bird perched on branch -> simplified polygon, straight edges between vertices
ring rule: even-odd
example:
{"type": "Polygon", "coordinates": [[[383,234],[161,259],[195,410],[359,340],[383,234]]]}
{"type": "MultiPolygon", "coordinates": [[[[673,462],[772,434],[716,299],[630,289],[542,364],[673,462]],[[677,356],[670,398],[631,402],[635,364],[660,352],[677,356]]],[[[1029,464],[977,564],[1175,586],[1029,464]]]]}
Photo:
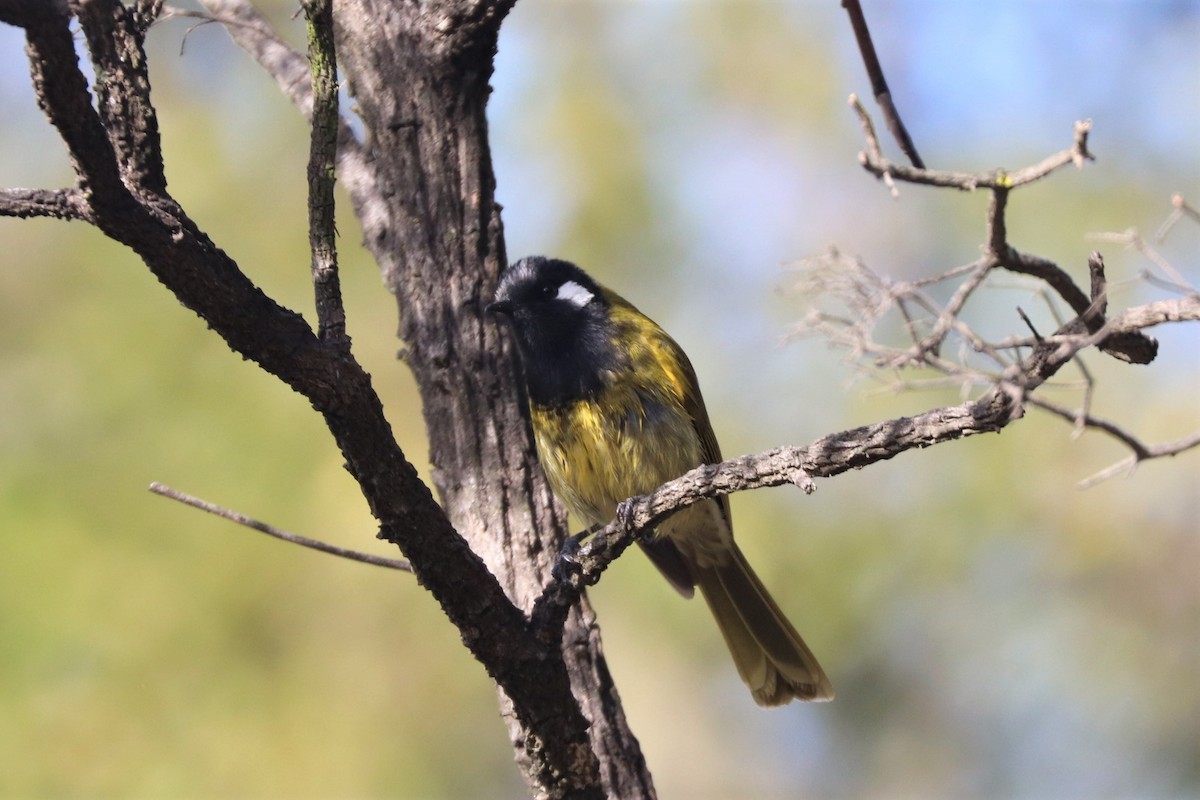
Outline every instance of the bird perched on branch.
{"type": "MultiPolygon", "coordinates": [[[[675,341],[631,304],[566,261],[531,256],[514,263],[503,274],[490,310],[509,321],[519,350],[540,463],[557,497],[586,527],[609,523],[623,499],[648,493],[693,468],[722,460],[691,363],[675,341]]],[[[639,545],[678,592],[689,598],[697,586],[716,620],[741,677],[759,705],[777,706],[793,700],[819,701],[833,699],[833,688],[814,656],[747,563],[733,539],[728,499],[701,501],[673,514],[639,545]]]]}

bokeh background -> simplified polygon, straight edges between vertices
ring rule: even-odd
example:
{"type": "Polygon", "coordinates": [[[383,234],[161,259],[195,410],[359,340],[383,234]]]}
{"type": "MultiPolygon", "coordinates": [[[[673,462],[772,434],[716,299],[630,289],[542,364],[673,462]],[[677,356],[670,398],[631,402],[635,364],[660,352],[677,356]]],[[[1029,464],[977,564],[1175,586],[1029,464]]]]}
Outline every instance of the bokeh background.
{"type": "MultiPolygon", "coordinates": [[[[433,603],[410,577],[287,547],[148,493],[154,479],[299,532],[387,555],[326,431],[302,399],[230,352],[127,252],[81,224],[0,219],[0,797],[265,797],[511,798],[523,795],[490,686],[433,603]]],[[[683,603],[636,554],[621,561],[593,592],[614,676],[663,798],[1020,797],[1196,797],[1200,792],[1200,453],[1150,464],[1085,492],[1074,484],[1126,455],[1113,441],[1035,412],[1003,433],[921,451],[821,484],[813,497],[781,488],[735,498],[740,543],[823,662],[839,692],[836,703],[761,711],[748,698],[701,603],[683,603]]],[[[725,454],[747,453],[957,401],[956,392],[886,393],[819,341],[780,342],[804,309],[785,266],[833,245],[898,278],[917,278],[976,258],[986,197],[904,186],[897,200],[855,163],[861,137],[845,97],[871,93],[839,3],[521,0],[503,30],[490,118],[510,256],[549,252],[577,261],[670,329],[693,356],[725,454]]],[[[1105,251],[1117,308],[1164,296],[1136,278],[1146,259],[1089,233],[1158,228],[1174,191],[1200,202],[1200,5],[1196,0],[868,1],[865,5],[896,100],[930,165],[971,171],[1022,166],[1069,145],[1075,119],[1093,118],[1095,163],[1017,192],[1009,206],[1012,243],[1057,260],[1086,283],[1086,252],[1105,251]]],[[[194,217],[270,295],[312,317],[304,216],[305,127],[268,79],[215,27],[171,19],[153,29],[151,62],[172,190],[194,217]]],[[[1179,325],[1157,331],[1163,350],[1155,365],[1135,368],[1086,358],[1098,382],[1094,411],[1155,442],[1200,428],[1200,335],[1179,325]]],[[[427,453],[417,398],[397,352],[395,308],[342,205],[343,281],[355,349],[373,374],[402,447],[417,462],[427,453]]],[[[34,106],[19,32],[0,27],[0,185],[53,187],[71,183],[64,148],[34,106]]],[[[973,323],[1018,334],[1017,305],[1051,330],[1046,307],[1014,278],[967,309],[973,323]]],[[[1198,228],[1180,226],[1159,248],[1192,283],[1200,281],[1198,228]]],[[[292,2],[260,3],[293,42],[303,39],[292,2]]],[[[1080,389],[1064,380],[1051,397],[1077,403],[1080,389]]]]}

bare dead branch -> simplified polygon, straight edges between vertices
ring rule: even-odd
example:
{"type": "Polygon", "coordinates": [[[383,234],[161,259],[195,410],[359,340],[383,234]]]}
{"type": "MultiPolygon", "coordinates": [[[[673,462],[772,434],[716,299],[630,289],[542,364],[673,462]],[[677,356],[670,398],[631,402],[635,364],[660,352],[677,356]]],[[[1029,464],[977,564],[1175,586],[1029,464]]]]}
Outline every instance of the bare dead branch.
{"type": "MultiPolygon", "coordinates": [[[[994,264],[993,260],[984,258],[980,260],[965,281],[959,285],[954,294],[938,316],[931,331],[926,338],[911,349],[904,359],[918,361],[924,357],[926,353],[937,355],[948,332],[957,326],[960,314],[971,294],[983,284],[994,264]]],[[[904,362],[893,362],[890,366],[897,366],[904,362]]]]}
{"type": "MultiPolygon", "coordinates": [[[[1091,309],[1094,299],[1080,289],[1063,269],[1047,259],[1022,253],[1009,244],[1005,213],[1010,191],[1046,176],[1070,162],[1080,167],[1093,157],[1087,149],[1090,121],[1076,122],[1072,146],[1044,159],[1039,163],[1007,175],[1003,170],[987,175],[972,175],[912,169],[891,164],[881,155],[869,115],[853,97],[852,104],[862,123],[867,149],[860,154],[860,162],[870,171],[885,180],[896,194],[892,178],[915,183],[950,187],[972,191],[978,188],[987,188],[993,191],[987,217],[984,249],[985,257],[972,281],[960,286],[929,338],[913,349],[918,359],[923,352],[936,352],[966,300],[978,287],[991,269],[998,266],[1013,272],[1030,275],[1044,281],[1056,290],[1089,327],[1096,329],[1103,325],[1103,314],[1091,309]]],[[[1157,342],[1136,332],[1115,336],[1100,348],[1112,356],[1131,363],[1150,363],[1157,353],[1157,342]]],[[[1093,254],[1093,262],[1101,257],[1093,254]]]]}
{"type": "Polygon", "coordinates": [[[1083,346],[1094,343],[1113,333],[1118,332],[1137,330],[1165,323],[1200,320],[1200,294],[1193,294],[1182,298],[1158,301],[1129,309],[1106,323],[1105,327],[1093,335],[1083,346]]]}
{"type": "Polygon", "coordinates": [[[57,2],[46,6],[13,24],[23,24],[26,33],[27,49],[35,93],[39,106],[57,130],[67,146],[70,159],[76,175],[87,175],[87,186],[81,186],[88,201],[96,193],[117,197],[126,194],[106,132],[92,103],[86,80],[79,69],[70,24],[70,13],[65,2],[57,2]]]}
{"type": "Polygon", "coordinates": [[[849,16],[859,50],[871,82],[873,94],[883,113],[885,122],[901,150],[915,168],[924,168],[924,163],[917,151],[894,103],[873,43],[865,17],[859,0],[843,0],[842,4],[849,16]]]}
{"type": "Polygon", "coordinates": [[[86,197],[78,189],[58,189],[60,190],[14,188],[0,191],[0,216],[23,218],[48,217],[71,221],[94,222],[86,197]]]}
{"type": "Polygon", "coordinates": [[[1141,461],[1157,458],[1171,457],[1200,446],[1200,432],[1191,436],[1173,441],[1151,446],[1145,446],[1145,455],[1134,454],[1120,461],[1084,480],[1076,484],[1078,488],[1087,489],[1121,473],[1130,474],[1141,461]]]}
{"type": "Polygon", "coordinates": [[[1155,233],[1154,240],[1161,243],[1177,223],[1183,219],[1189,219],[1196,223],[1200,223],[1200,211],[1191,206],[1180,193],[1175,193],[1171,199],[1173,209],[1171,213],[1155,233]]]}
{"type": "Polygon", "coordinates": [[[71,0],[71,8],[78,18],[86,39],[96,73],[95,88],[100,120],[116,154],[118,167],[127,185],[149,193],[165,194],[166,182],[156,111],[150,99],[150,88],[144,44],[145,30],[156,15],[155,3],[141,3],[135,8],[129,8],[117,0],[71,0]]]}
{"type": "MultiPolygon", "coordinates": [[[[277,35],[268,22],[250,3],[243,0],[202,0],[202,4],[208,13],[206,19],[220,23],[236,44],[253,58],[272,77],[283,92],[301,111],[307,118],[312,114],[312,89],[310,67],[304,54],[293,49],[277,35]]],[[[194,12],[177,12],[172,13],[202,17],[194,12]]]]}
{"type": "Polygon", "coordinates": [[[1086,161],[1094,161],[1095,157],[1088,151],[1088,139],[1092,125],[1092,120],[1081,120],[1074,123],[1074,140],[1071,147],[1050,156],[1035,164],[1008,174],[1005,182],[1008,188],[1013,189],[1041,179],[1067,164],[1072,164],[1078,169],[1082,169],[1086,161]]]}
{"type": "Polygon", "coordinates": [[[1008,249],[1008,242],[1006,212],[1009,190],[1005,188],[994,188],[992,192],[988,208],[984,247],[984,251],[989,260],[993,262],[993,266],[1001,262],[1008,249]]]}
{"type": "MultiPolygon", "coordinates": [[[[836,312],[815,308],[793,330],[793,335],[817,334],[849,351],[854,364],[871,355],[876,365],[895,371],[921,366],[943,375],[934,379],[892,380],[891,389],[959,385],[964,389],[990,382],[990,394],[975,403],[975,408],[987,407],[1004,416],[988,417],[1001,426],[1019,415],[1027,403],[1073,422],[1076,435],[1089,427],[1104,431],[1134,450],[1133,456],[1083,483],[1088,486],[1148,458],[1172,455],[1195,446],[1194,436],[1160,446],[1146,445],[1115,423],[1093,417],[1090,410],[1096,383],[1079,354],[1094,346],[1122,360],[1145,364],[1155,358],[1157,343],[1142,330],[1160,324],[1200,320],[1200,293],[1190,289],[1183,296],[1147,303],[1107,318],[1110,293],[1103,258],[1095,252],[1089,256],[1089,293],[1085,295],[1060,267],[1044,259],[1022,254],[1009,247],[994,220],[1002,216],[1003,202],[989,210],[989,238],[1005,257],[993,264],[1040,279],[1036,292],[1045,298],[1060,327],[1051,334],[1041,335],[1018,307],[1033,336],[990,341],[978,337],[961,317],[967,297],[976,291],[992,271],[989,257],[910,284],[885,280],[856,259],[847,259],[833,249],[823,257],[805,260],[796,268],[798,289],[814,305],[832,300],[844,307],[836,312]],[[1034,391],[1068,362],[1076,363],[1082,375],[1083,395],[1079,409],[1070,409],[1035,396],[1034,391]],[[912,344],[908,346],[883,344],[874,335],[889,314],[898,315],[912,344]],[[922,287],[951,277],[960,282],[944,309],[923,294],[922,287]],[[939,350],[950,334],[961,337],[962,347],[957,360],[940,357],[939,350]],[[1068,300],[1077,316],[1064,321],[1048,295],[1051,291],[1068,300]],[[999,372],[984,370],[970,360],[971,353],[984,354],[1000,366],[999,372]],[[1024,353],[1015,364],[1002,361],[1003,353],[1024,353]]],[[[1175,280],[1166,285],[1175,292],[1184,291],[1175,280]]],[[[820,468],[810,468],[812,475],[823,476],[820,468]]],[[[1007,190],[994,190],[997,197],[1007,190]]]]}
{"type": "MultiPolygon", "coordinates": [[[[914,184],[954,188],[964,191],[974,191],[981,188],[1011,190],[1044,178],[1064,166],[1073,164],[1081,168],[1085,161],[1095,160],[1087,148],[1087,141],[1091,126],[1091,120],[1075,122],[1075,139],[1072,146],[1046,158],[1037,164],[1010,173],[1002,169],[976,174],[917,168],[893,163],[876,150],[867,149],[859,154],[859,162],[865,169],[878,177],[890,176],[895,179],[914,184]]],[[[868,113],[857,103],[855,110],[861,120],[868,113]]]]}
{"type": "MultiPolygon", "coordinates": [[[[1134,227],[1122,232],[1107,232],[1090,234],[1088,238],[1095,240],[1115,242],[1130,250],[1138,252],[1158,268],[1166,277],[1165,283],[1182,292],[1193,292],[1197,291],[1189,283],[1158,250],[1148,243],[1134,227]]],[[[1178,205],[1171,213],[1178,219],[1185,218],[1178,205]]]]}
{"type": "MultiPolygon", "coordinates": [[[[968,297],[979,287],[989,270],[996,266],[1038,278],[1054,288],[1091,329],[1097,329],[1103,325],[1103,313],[1091,308],[1095,299],[1082,291],[1062,268],[1047,259],[1019,252],[1009,244],[1005,214],[1009,191],[1045,177],[1061,167],[1074,163],[1077,168],[1094,158],[1087,147],[1091,121],[1075,122],[1073,145],[1037,163],[1009,174],[1002,170],[984,175],[919,170],[891,164],[881,154],[870,117],[854,97],[852,104],[862,124],[867,149],[860,153],[860,161],[866,169],[886,181],[895,195],[894,179],[920,184],[951,187],[969,191],[985,187],[993,192],[989,207],[985,240],[985,259],[971,281],[961,285],[929,337],[903,358],[908,359],[927,351],[935,353],[968,297]]],[[[1100,347],[1111,356],[1132,363],[1146,364],[1153,360],[1157,352],[1157,342],[1136,332],[1114,336],[1100,347]]],[[[1099,254],[1092,254],[1092,263],[1100,258],[1099,254]]],[[[1097,280],[1093,269],[1093,284],[1097,280]]]]}
{"type": "Polygon", "coordinates": [[[1150,452],[1138,439],[1115,423],[1095,417],[1081,410],[1073,410],[1039,397],[1029,397],[1028,401],[1030,405],[1036,406],[1060,417],[1079,427],[1096,429],[1104,432],[1117,439],[1129,447],[1138,458],[1146,458],[1150,452]]]}
{"type": "Polygon", "coordinates": [[[813,478],[826,478],[892,458],[899,453],[977,434],[999,431],[1012,419],[1008,402],[995,403],[996,391],[977,401],[861,427],[827,436],[804,447],[782,447],[758,454],[730,459],[719,464],[701,466],[643,496],[630,499],[621,505],[616,518],[584,544],[573,558],[573,569],[547,586],[531,617],[536,627],[557,625],[582,588],[596,583],[606,568],[642,533],[654,527],[676,511],[704,498],[713,498],[747,490],[793,484],[810,493],[815,489],[813,478]]]}
{"type": "Polygon", "coordinates": [[[1045,282],[1067,303],[1076,314],[1083,315],[1091,305],[1091,298],[1078,287],[1068,273],[1055,263],[1042,257],[1021,252],[1011,247],[1006,248],[1003,265],[1008,271],[1033,277],[1045,282]]]}
{"type": "Polygon", "coordinates": [[[151,492],[204,511],[284,541],[336,556],[359,562],[412,573],[411,563],[402,559],[391,559],[335,546],[324,542],[288,532],[244,515],[156,482],[152,482],[148,488],[151,492]]]}

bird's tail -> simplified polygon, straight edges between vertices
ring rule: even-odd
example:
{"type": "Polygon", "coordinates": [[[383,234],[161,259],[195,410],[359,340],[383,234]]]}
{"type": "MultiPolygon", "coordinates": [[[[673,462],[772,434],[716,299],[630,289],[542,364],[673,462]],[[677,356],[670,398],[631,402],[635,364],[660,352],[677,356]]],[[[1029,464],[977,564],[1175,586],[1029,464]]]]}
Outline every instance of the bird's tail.
{"type": "Polygon", "coordinates": [[[736,545],[730,540],[728,557],[702,565],[693,564],[695,579],[722,633],[740,676],[749,687],[755,701],[764,706],[782,705],[794,699],[805,701],[828,701],[834,698],[833,687],[812,653],[757,577],[736,545]]]}

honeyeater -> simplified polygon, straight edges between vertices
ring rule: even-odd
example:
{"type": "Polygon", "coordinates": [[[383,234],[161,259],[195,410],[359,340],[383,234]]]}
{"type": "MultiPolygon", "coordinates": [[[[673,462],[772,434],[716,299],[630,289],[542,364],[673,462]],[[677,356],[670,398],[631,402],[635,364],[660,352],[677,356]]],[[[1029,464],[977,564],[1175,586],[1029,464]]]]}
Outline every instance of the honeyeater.
{"type": "MultiPolygon", "coordinates": [[[[692,366],[679,345],[659,326],[616,293],[604,287],[570,262],[533,256],[512,264],[502,275],[490,310],[508,319],[517,343],[539,460],[555,494],[585,527],[608,523],[623,500],[646,493],[698,466],[722,461],[692,366]]],[[[813,655],[748,564],[733,538],[728,500],[703,500],[672,515],[639,544],[668,581],[687,598],[698,587],[716,620],[741,677],[759,705],[777,706],[795,699],[813,701],[831,700],[834,689],[813,655]]]]}

